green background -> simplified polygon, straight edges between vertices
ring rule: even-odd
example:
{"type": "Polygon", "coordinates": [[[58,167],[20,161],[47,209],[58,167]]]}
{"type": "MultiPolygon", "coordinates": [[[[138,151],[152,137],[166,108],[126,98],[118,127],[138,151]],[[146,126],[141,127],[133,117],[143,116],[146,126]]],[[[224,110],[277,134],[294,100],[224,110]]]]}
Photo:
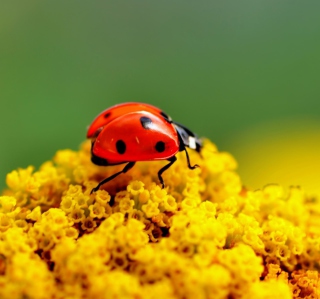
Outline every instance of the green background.
{"type": "Polygon", "coordinates": [[[0,154],[0,188],[5,187],[5,174],[13,169],[33,164],[37,166],[51,158],[58,149],[69,148],[76,149],[85,138],[86,128],[97,114],[107,107],[120,102],[135,101],[147,102],[160,107],[176,120],[184,124],[200,135],[210,137],[222,150],[226,150],[237,156],[237,147],[234,141],[240,133],[267,121],[299,117],[320,119],[320,1],[284,1],[280,0],[208,1],[161,1],[157,0],[141,1],[91,1],[85,0],[26,1],[2,0],[0,4],[0,112],[1,139],[0,154]]]}

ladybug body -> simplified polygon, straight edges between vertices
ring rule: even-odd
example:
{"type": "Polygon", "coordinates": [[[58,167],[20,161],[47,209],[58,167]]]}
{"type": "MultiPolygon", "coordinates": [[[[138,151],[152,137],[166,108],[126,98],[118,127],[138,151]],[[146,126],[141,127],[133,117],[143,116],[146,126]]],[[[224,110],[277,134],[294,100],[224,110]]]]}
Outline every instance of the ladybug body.
{"type": "Polygon", "coordinates": [[[91,159],[94,164],[105,166],[127,163],[123,170],[101,181],[91,192],[99,190],[100,186],[111,180],[120,174],[126,172],[134,166],[136,161],[168,160],[170,162],[158,171],[158,176],[163,188],[164,182],[161,175],[167,169],[176,161],[176,155],[178,151],[185,151],[187,158],[189,169],[195,169],[197,165],[191,166],[186,146],[200,152],[201,147],[201,143],[197,136],[185,127],[175,122],[166,114],[158,108],[148,104],[138,103],[124,103],[110,108],[99,114],[90,126],[87,133],[87,137],[92,139],[91,159]]]}

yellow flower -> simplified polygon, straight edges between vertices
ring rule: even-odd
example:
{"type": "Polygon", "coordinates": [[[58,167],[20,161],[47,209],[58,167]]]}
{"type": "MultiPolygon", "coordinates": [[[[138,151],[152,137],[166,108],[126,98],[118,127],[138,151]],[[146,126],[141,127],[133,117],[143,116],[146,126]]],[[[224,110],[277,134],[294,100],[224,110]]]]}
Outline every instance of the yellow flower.
{"type": "Polygon", "coordinates": [[[13,221],[8,215],[1,213],[0,214],[0,231],[5,231],[9,228],[12,227],[13,221]]]}
{"type": "Polygon", "coordinates": [[[127,191],[131,193],[133,195],[137,195],[143,192],[144,190],[144,183],[140,181],[132,181],[132,183],[131,181],[127,187],[127,191]]]}
{"type": "Polygon", "coordinates": [[[16,201],[17,202],[15,198],[11,196],[0,196],[0,211],[3,212],[11,212],[16,205],[16,201]]]}
{"type": "Polygon", "coordinates": [[[180,204],[180,209],[184,212],[186,213],[191,212],[190,214],[197,208],[200,202],[200,200],[196,198],[192,198],[188,197],[184,199],[183,199],[181,203],[180,204]]]}
{"type": "Polygon", "coordinates": [[[31,213],[29,213],[26,217],[26,219],[29,219],[35,221],[40,221],[42,216],[41,211],[41,210],[40,206],[37,206],[37,207],[33,209],[31,213]]]}
{"type": "Polygon", "coordinates": [[[142,205],[143,204],[147,203],[150,198],[150,192],[147,190],[143,190],[139,195],[139,201],[142,205]]]}
{"type": "Polygon", "coordinates": [[[30,193],[35,193],[39,190],[40,184],[35,178],[32,174],[34,167],[30,166],[28,168],[24,169],[19,168],[18,171],[13,171],[7,175],[6,182],[9,187],[14,191],[24,191],[30,193]]]}
{"type": "MultiPolygon", "coordinates": [[[[118,192],[117,192],[114,198],[114,200],[117,204],[122,198],[126,197],[130,197],[130,195],[129,195],[127,190],[123,190],[118,192]]],[[[100,191],[99,189],[98,192],[100,191]]]]}
{"type": "Polygon", "coordinates": [[[86,232],[90,232],[92,231],[96,228],[97,224],[92,217],[89,217],[87,218],[83,220],[82,219],[82,223],[81,227],[82,229],[88,231],[86,232]]]}
{"type": "Polygon", "coordinates": [[[19,219],[14,222],[15,226],[19,227],[20,228],[25,231],[28,231],[29,227],[29,224],[24,220],[19,219]]]}
{"type": "Polygon", "coordinates": [[[109,194],[109,193],[104,190],[98,190],[95,194],[95,198],[96,202],[100,204],[105,207],[109,203],[111,198],[109,194]]]}
{"type": "Polygon", "coordinates": [[[221,152],[208,140],[204,140],[201,155],[192,150],[188,151],[192,162],[201,165],[195,170],[187,169],[185,153],[177,153],[177,162],[163,174],[167,186],[164,190],[158,183],[157,173],[164,162],[139,162],[129,173],[103,185],[102,190],[89,194],[99,180],[119,171],[117,167],[100,167],[93,165],[90,159],[90,141],[85,142],[79,151],[64,150],[57,153],[52,161],[46,161],[35,173],[33,167],[15,170],[7,175],[7,188],[0,198],[0,297],[14,299],[27,297],[37,299],[94,298],[123,298],[129,299],[162,297],[170,299],[193,298],[201,299],[252,298],[320,298],[319,268],[320,252],[320,202],[318,198],[309,196],[299,187],[286,188],[273,184],[255,191],[243,187],[239,175],[234,171],[238,164],[230,154],[221,152]]]}
{"type": "Polygon", "coordinates": [[[130,200],[132,199],[125,197],[120,200],[119,205],[120,212],[125,213],[132,211],[134,204],[134,200],[130,200]]]}
{"type": "Polygon", "coordinates": [[[73,197],[69,195],[67,195],[63,197],[61,202],[60,204],[60,208],[64,211],[68,213],[69,213],[73,210],[76,203],[73,199],[73,197]]]}
{"type": "Polygon", "coordinates": [[[97,202],[95,203],[94,204],[89,206],[90,213],[90,217],[95,218],[101,218],[105,216],[105,210],[104,206],[101,205],[101,204],[97,202]]]}
{"type": "Polygon", "coordinates": [[[170,195],[169,195],[165,197],[162,205],[165,211],[167,211],[172,212],[177,210],[177,203],[174,197],[170,195]]]}
{"type": "Polygon", "coordinates": [[[84,210],[83,210],[79,208],[75,208],[70,214],[71,220],[75,222],[76,223],[82,222],[85,219],[84,210]]]}
{"type": "Polygon", "coordinates": [[[166,199],[167,195],[167,191],[164,189],[162,189],[158,186],[156,186],[156,187],[152,189],[150,193],[151,195],[152,201],[156,202],[157,203],[161,203],[166,199]]]}
{"type": "Polygon", "coordinates": [[[158,202],[154,202],[150,200],[147,203],[142,206],[142,210],[146,215],[147,218],[150,218],[160,213],[160,210],[158,208],[158,202]]]}

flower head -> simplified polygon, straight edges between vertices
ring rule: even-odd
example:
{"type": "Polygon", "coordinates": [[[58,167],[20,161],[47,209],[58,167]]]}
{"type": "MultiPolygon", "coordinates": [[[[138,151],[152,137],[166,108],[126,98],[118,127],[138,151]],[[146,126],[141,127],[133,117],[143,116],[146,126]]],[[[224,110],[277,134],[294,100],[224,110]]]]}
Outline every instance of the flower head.
{"type": "Polygon", "coordinates": [[[8,188],[0,198],[0,298],[107,298],[156,298],[162,297],[171,299],[194,298],[204,299],[251,298],[318,298],[320,294],[319,276],[320,244],[320,204],[318,199],[308,197],[301,188],[293,187],[287,190],[277,185],[269,185],[259,190],[243,189],[240,177],[235,171],[237,163],[230,154],[219,151],[209,140],[205,140],[201,154],[189,150],[191,162],[201,165],[196,171],[189,169],[184,155],[178,154],[176,163],[163,174],[167,187],[163,190],[157,183],[157,172],[164,164],[160,161],[139,163],[124,176],[109,182],[96,192],[91,194],[98,181],[113,174],[117,167],[98,167],[90,162],[90,142],[85,142],[79,151],[64,150],[58,151],[53,160],[46,162],[36,171],[31,167],[15,170],[7,175],[8,188]]]}

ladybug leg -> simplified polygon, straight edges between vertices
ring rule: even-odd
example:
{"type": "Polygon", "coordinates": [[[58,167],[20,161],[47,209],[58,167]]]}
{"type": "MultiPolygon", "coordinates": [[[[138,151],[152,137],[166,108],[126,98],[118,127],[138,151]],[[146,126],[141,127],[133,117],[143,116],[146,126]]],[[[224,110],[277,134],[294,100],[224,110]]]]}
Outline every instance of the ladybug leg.
{"type": "Polygon", "coordinates": [[[184,147],[184,152],[185,150],[188,166],[189,169],[194,169],[198,167],[200,166],[196,164],[192,166],[191,167],[190,160],[187,149],[185,148],[187,147],[184,147]]]}
{"type": "Polygon", "coordinates": [[[161,185],[162,183],[162,188],[164,188],[165,187],[163,178],[162,177],[163,172],[172,166],[173,163],[177,160],[176,156],[174,156],[170,158],[167,160],[171,162],[167,164],[158,171],[158,177],[160,181],[161,185]]]}
{"type": "Polygon", "coordinates": [[[106,183],[110,181],[122,173],[125,173],[132,168],[135,164],[135,162],[129,162],[122,170],[101,181],[96,187],[92,189],[90,194],[92,194],[94,192],[98,191],[101,186],[106,183]]]}

